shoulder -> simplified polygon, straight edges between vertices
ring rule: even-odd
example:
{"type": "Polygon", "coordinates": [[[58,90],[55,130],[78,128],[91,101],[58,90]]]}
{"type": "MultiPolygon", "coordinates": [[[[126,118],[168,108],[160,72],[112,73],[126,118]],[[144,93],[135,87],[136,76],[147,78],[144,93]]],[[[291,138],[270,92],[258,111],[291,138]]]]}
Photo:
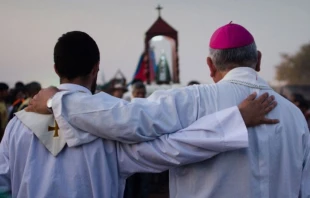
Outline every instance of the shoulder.
{"type": "Polygon", "coordinates": [[[9,122],[7,126],[7,128],[12,129],[10,130],[23,127],[23,124],[15,115],[9,122]]]}
{"type": "Polygon", "coordinates": [[[20,120],[15,116],[9,121],[9,122],[6,128],[6,132],[10,133],[15,130],[17,130],[15,129],[21,127],[20,125],[22,124],[20,120]]]}
{"type": "Polygon", "coordinates": [[[32,137],[33,133],[15,116],[15,117],[11,119],[6,128],[5,131],[3,139],[6,139],[7,141],[18,140],[26,140],[27,138],[32,137]]]}
{"type": "Polygon", "coordinates": [[[198,96],[203,93],[209,92],[216,89],[216,84],[212,83],[214,84],[206,84],[194,85],[182,87],[174,88],[166,90],[158,90],[148,97],[148,99],[154,100],[155,99],[159,99],[169,97],[181,97],[179,98],[185,97],[194,96],[192,97],[198,96]]]}
{"type": "Polygon", "coordinates": [[[299,108],[294,104],[286,98],[285,98],[276,92],[274,91],[273,90],[272,95],[274,95],[276,100],[278,103],[277,107],[278,106],[280,106],[284,112],[284,108],[286,112],[299,117],[299,120],[301,117],[303,121],[304,117],[304,116],[299,108]]]}

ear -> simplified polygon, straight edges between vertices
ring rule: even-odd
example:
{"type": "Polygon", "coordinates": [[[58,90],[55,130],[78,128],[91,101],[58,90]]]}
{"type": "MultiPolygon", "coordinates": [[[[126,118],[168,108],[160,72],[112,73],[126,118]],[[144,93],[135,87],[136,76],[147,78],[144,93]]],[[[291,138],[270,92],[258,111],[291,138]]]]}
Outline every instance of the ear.
{"type": "Polygon", "coordinates": [[[54,70],[55,72],[59,77],[60,78],[59,72],[57,71],[56,66],[55,64],[54,66],[54,70]]]}
{"type": "Polygon", "coordinates": [[[262,54],[259,50],[258,53],[258,59],[255,69],[258,73],[260,71],[260,67],[261,63],[262,54]]]}
{"type": "Polygon", "coordinates": [[[97,76],[97,75],[99,71],[99,63],[100,65],[99,61],[94,67],[91,72],[92,76],[97,76]]]}
{"type": "Polygon", "coordinates": [[[210,77],[214,78],[217,71],[217,70],[214,64],[213,63],[212,59],[209,57],[207,57],[207,63],[209,67],[210,73],[210,77]]]}

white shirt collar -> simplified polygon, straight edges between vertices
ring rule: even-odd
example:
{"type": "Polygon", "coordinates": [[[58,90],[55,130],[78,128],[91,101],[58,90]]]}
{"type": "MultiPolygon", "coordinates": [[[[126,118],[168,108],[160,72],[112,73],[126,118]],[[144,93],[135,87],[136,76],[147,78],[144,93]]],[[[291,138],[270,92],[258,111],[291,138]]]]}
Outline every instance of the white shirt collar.
{"type": "Polygon", "coordinates": [[[260,78],[255,70],[251,68],[247,67],[237,67],[228,72],[221,81],[228,81],[232,83],[239,84],[250,87],[260,89],[271,89],[267,82],[260,78]]]}
{"type": "Polygon", "coordinates": [[[90,90],[85,87],[75,84],[67,83],[63,83],[65,84],[60,84],[58,87],[58,89],[62,90],[75,91],[83,92],[88,94],[92,94],[90,90]]]}

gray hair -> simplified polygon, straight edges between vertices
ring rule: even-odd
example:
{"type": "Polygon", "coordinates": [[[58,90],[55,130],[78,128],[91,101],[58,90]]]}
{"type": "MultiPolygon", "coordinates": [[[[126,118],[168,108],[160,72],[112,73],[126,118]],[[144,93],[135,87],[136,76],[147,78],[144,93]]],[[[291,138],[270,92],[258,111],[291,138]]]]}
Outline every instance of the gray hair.
{"type": "Polygon", "coordinates": [[[255,69],[256,63],[257,65],[258,57],[257,48],[255,42],[253,42],[253,43],[244,47],[228,49],[221,50],[217,49],[214,49],[210,48],[210,56],[214,64],[218,70],[223,71],[229,69],[231,69],[237,67],[250,67],[255,69]]]}

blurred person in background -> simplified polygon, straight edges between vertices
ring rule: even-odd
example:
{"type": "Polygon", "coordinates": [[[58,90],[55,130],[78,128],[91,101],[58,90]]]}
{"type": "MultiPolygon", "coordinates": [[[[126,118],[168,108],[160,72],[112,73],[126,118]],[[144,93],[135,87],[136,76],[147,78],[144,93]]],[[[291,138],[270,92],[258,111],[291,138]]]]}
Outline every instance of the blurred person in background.
{"type": "Polygon", "coordinates": [[[303,113],[308,124],[309,130],[310,128],[310,119],[309,104],[307,100],[306,100],[302,94],[299,94],[295,93],[293,94],[289,97],[290,101],[296,105],[301,111],[303,113]]]}
{"type": "Polygon", "coordinates": [[[21,89],[25,87],[24,83],[20,81],[19,81],[15,83],[15,85],[14,89],[21,89]]]}
{"type": "Polygon", "coordinates": [[[299,94],[295,93],[293,94],[289,97],[290,101],[296,105],[302,112],[304,114],[308,111],[309,107],[307,102],[302,94],[299,94]]]}
{"type": "Polygon", "coordinates": [[[9,88],[7,84],[2,82],[0,84],[0,142],[3,136],[4,132],[4,131],[8,121],[7,103],[6,103],[8,95],[9,91],[8,93],[9,88]]]}
{"type": "Polygon", "coordinates": [[[143,82],[139,81],[135,82],[132,86],[132,97],[135,98],[145,98],[147,90],[146,91],[146,87],[143,82]]]}
{"type": "Polygon", "coordinates": [[[195,85],[199,85],[200,83],[200,82],[193,80],[194,81],[190,81],[188,84],[188,86],[195,85]]]}
{"type": "Polygon", "coordinates": [[[9,120],[11,120],[14,116],[15,113],[19,111],[18,110],[21,105],[24,101],[26,97],[26,89],[23,83],[19,82],[18,81],[15,85],[15,88],[12,90],[11,95],[11,107],[10,105],[8,112],[9,110],[9,120]]]}
{"type": "Polygon", "coordinates": [[[117,83],[112,83],[111,86],[111,92],[110,90],[111,95],[117,98],[123,98],[125,92],[126,93],[128,91],[126,87],[127,86],[121,83],[115,82],[117,83]]]}

